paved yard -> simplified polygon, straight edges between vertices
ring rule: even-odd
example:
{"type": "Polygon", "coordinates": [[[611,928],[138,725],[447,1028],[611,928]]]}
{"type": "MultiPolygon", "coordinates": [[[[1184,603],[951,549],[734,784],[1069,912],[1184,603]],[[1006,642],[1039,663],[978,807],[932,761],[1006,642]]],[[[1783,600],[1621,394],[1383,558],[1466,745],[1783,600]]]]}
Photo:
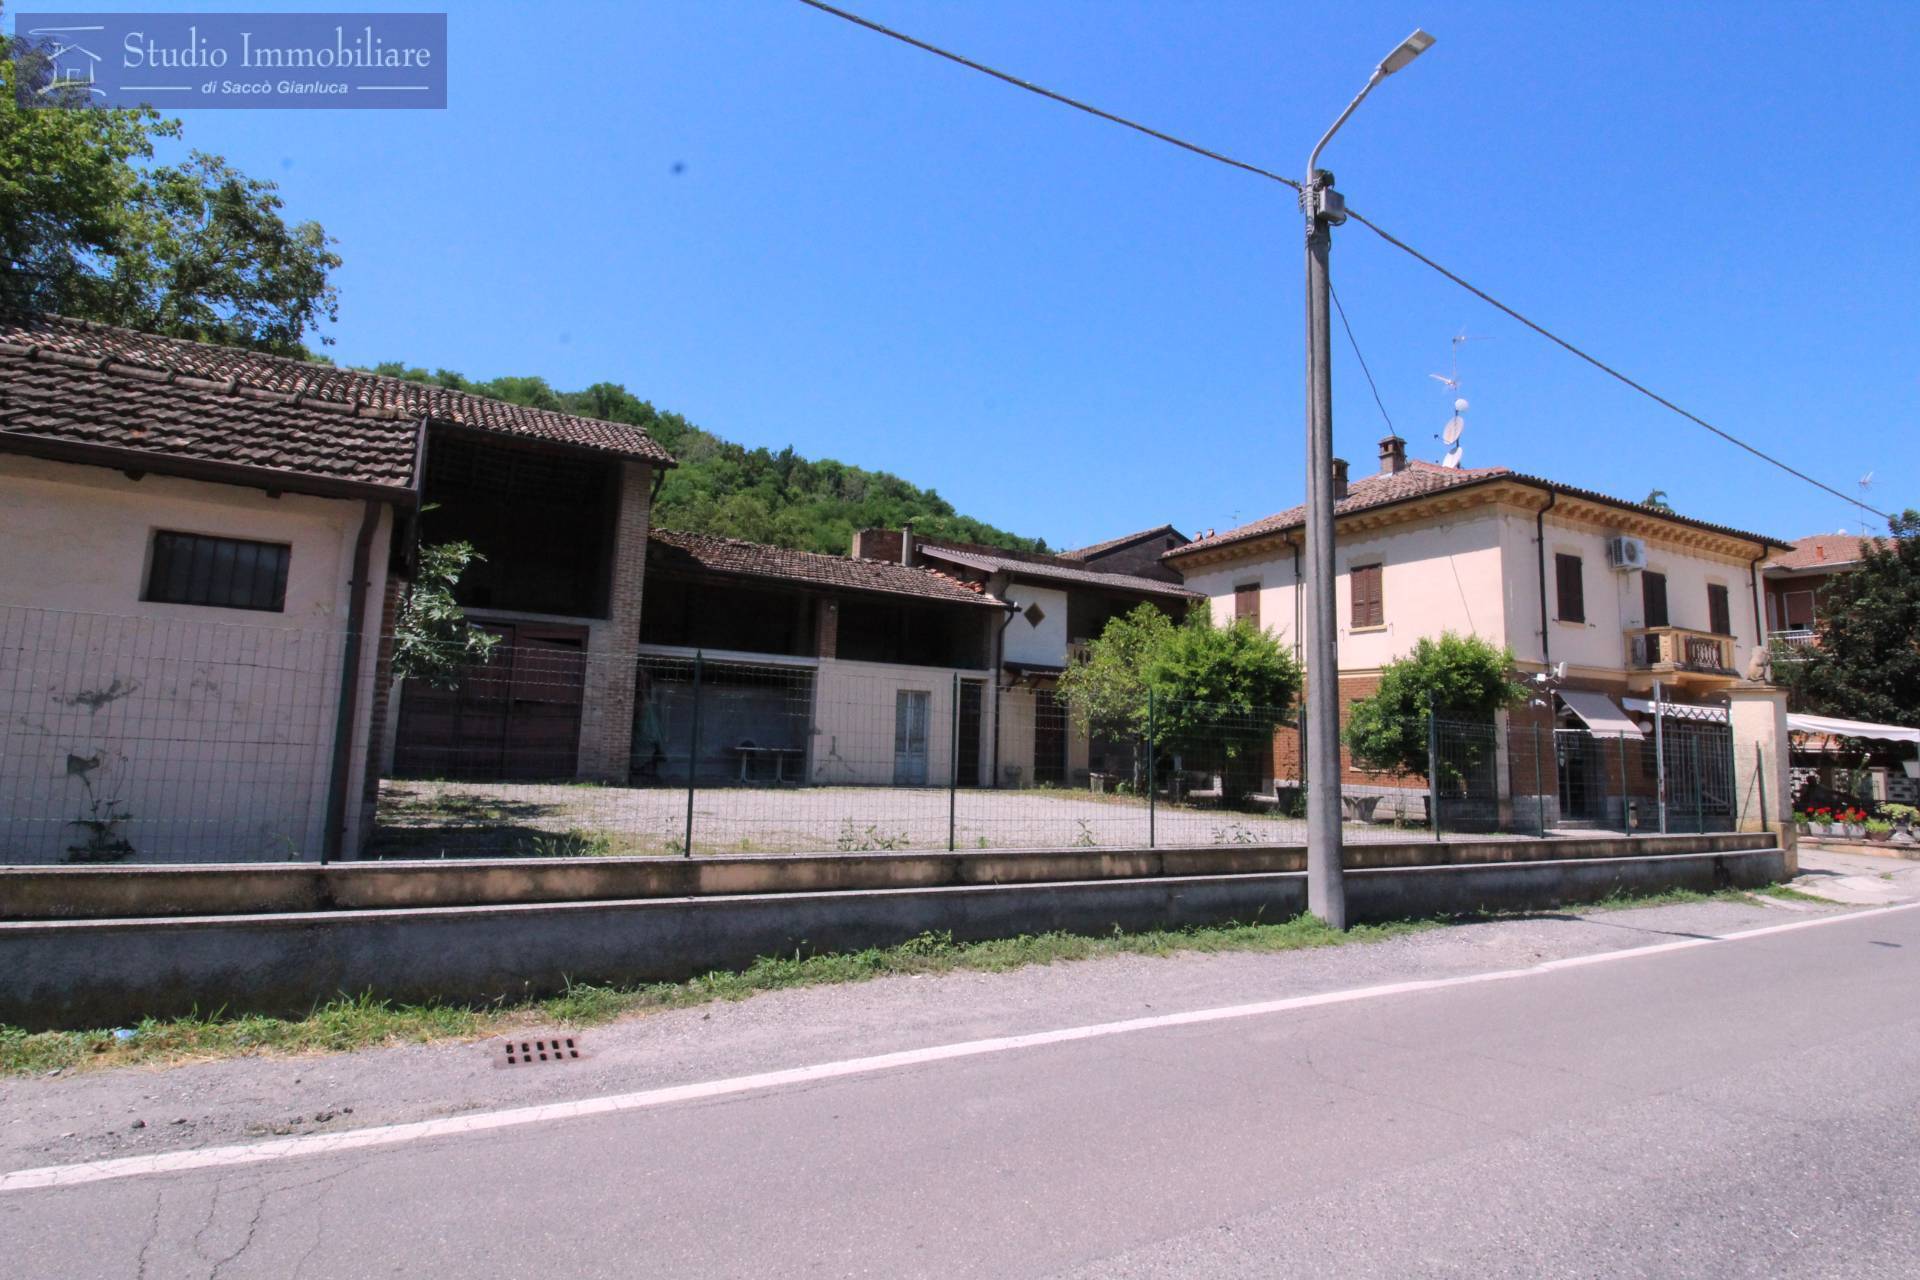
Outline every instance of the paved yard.
{"type": "MultiPolygon", "coordinates": [[[[1150,815],[1145,800],[1077,791],[947,791],[936,788],[716,788],[695,793],[693,852],[705,854],[946,848],[951,802],[956,848],[1109,847],[1147,843],[1150,815]]],[[[375,852],[389,857],[515,853],[531,856],[679,853],[686,820],[687,791],[582,785],[388,781],[382,784],[375,852]]],[[[1162,804],[1152,818],[1156,844],[1181,845],[1294,842],[1304,839],[1304,822],[1263,813],[1162,804]]],[[[1349,841],[1405,839],[1411,831],[1388,824],[1348,824],[1349,841]]]]}

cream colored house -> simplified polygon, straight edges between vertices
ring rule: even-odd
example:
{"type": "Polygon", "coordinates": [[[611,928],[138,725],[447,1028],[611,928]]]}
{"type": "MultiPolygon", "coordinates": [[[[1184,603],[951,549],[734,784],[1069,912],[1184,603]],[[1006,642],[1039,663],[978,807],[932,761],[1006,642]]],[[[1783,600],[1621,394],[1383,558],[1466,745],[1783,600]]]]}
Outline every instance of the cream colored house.
{"type": "MultiPolygon", "coordinates": [[[[1403,440],[1383,440],[1378,472],[1348,483],[1344,461],[1336,465],[1336,554],[1338,639],[1342,706],[1375,690],[1382,666],[1407,653],[1418,639],[1452,631],[1511,648],[1520,670],[1540,672],[1564,663],[1566,677],[1547,706],[1514,712],[1501,727],[1536,724],[1623,731],[1641,723],[1656,680],[1666,701],[1705,706],[1738,680],[1766,635],[1758,566],[1786,543],[1499,467],[1450,470],[1406,458],[1403,440]]],[[[1304,508],[1297,507],[1237,528],[1205,535],[1162,556],[1192,589],[1210,599],[1216,619],[1250,616],[1299,646],[1304,508]]],[[[1283,741],[1276,749],[1276,777],[1297,777],[1297,748],[1283,741]]],[[[1381,780],[1347,764],[1347,782],[1362,786],[1381,780]]]]}

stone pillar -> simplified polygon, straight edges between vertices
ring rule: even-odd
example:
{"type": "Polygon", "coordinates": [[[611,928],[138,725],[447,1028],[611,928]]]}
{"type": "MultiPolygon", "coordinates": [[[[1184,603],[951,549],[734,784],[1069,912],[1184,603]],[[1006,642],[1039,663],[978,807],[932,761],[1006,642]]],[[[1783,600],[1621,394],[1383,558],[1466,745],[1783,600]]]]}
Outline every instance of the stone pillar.
{"type": "Polygon", "coordinates": [[[646,463],[627,461],[621,464],[613,547],[607,618],[590,626],[577,774],[583,779],[622,784],[629,778],[641,611],[650,523],[651,469],[646,463]]]}
{"type": "Polygon", "coordinates": [[[815,617],[815,656],[821,658],[837,658],[838,600],[830,596],[821,596],[817,602],[815,617]]]}
{"type": "Polygon", "coordinates": [[[1774,685],[1742,681],[1728,689],[1738,830],[1747,831],[1769,830],[1778,835],[1781,848],[1785,850],[1788,874],[1797,874],[1797,835],[1791,824],[1792,805],[1785,690],[1774,685]],[[1764,823],[1759,796],[1765,790],[1764,823]]]}

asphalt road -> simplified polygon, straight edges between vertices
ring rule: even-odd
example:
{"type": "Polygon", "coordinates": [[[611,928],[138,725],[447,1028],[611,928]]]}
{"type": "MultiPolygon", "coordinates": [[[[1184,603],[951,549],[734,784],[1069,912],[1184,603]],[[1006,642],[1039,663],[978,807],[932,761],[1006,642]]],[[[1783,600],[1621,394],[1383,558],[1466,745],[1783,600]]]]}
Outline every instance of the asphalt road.
{"type": "MultiPolygon", "coordinates": [[[[1897,909],[1736,941],[1634,954],[1484,982],[1456,964],[1442,986],[984,1053],[711,1098],[328,1154],[0,1193],[0,1234],[9,1276],[761,1276],[1784,1275],[1913,1276],[1920,1261],[1920,913],[1897,909]]],[[[1703,929],[1647,930],[1620,945],[1686,943],[1703,929]]]]}

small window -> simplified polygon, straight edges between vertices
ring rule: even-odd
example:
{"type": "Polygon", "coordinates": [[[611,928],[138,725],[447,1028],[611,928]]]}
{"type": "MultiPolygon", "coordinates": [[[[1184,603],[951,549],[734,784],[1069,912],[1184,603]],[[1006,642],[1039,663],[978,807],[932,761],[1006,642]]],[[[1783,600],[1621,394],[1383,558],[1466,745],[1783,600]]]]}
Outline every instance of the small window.
{"type": "Polygon", "coordinates": [[[1670,626],[1667,591],[1667,580],[1664,574],[1644,570],[1641,575],[1644,613],[1644,626],[1651,628],[1670,626]]]}
{"type": "Polygon", "coordinates": [[[1260,626],[1259,583],[1238,585],[1234,590],[1234,621],[1247,620],[1257,630],[1260,626]]]}
{"type": "Polygon", "coordinates": [[[290,552],[289,545],[162,531],[155,534],[145,601],[276,612],[284,611],[290,552]]]}
{"type": "Polygon", "coordinates": [[[1576,554],[1557,553],[1555,558],[1558,605],[1557,617],[1561,620],[1571,622],[1585,622],[1582,568],[1582,558],[1576,554]]]}
{"type": "Polygon", "coordinates": [[[1032,627],[1038,628],[1047,616],[1038,603],[1034,602],[1027,607],[1023,615],[1032,627]]]}
{"type": "Polygon", "coordinates": [[[1383,566],[1379,564],[1355,566],[1350,570],[1350,609],[1351,625],[1354,629],[1384,626],[1384,614],[1382,588],[1383,566]]]}
{"type": "Polygon", "coordinates": [[[1732,634],[1730,615],[1730,601],[1728,587],[1722,584],[1709,584],[1707,589],[1709,612],[1709,630],[1718,635],[1728,636],[1732,634]]]}

